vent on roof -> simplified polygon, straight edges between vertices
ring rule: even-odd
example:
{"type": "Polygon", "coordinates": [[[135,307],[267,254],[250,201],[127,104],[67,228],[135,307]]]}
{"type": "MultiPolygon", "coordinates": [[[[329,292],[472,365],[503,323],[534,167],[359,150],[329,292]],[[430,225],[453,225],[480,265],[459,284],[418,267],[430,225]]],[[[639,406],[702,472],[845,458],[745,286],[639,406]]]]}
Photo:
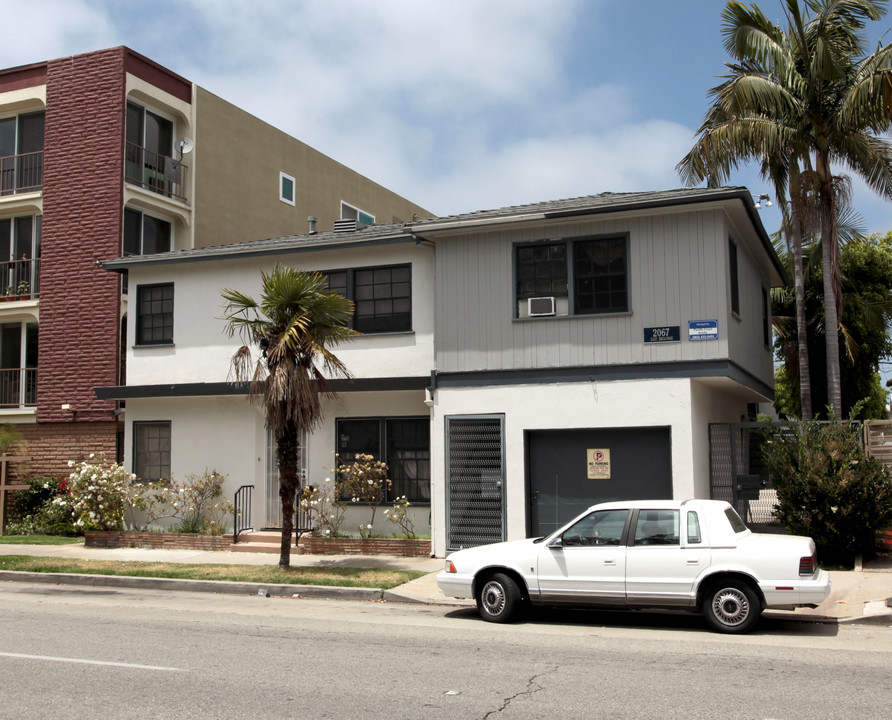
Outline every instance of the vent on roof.
{"type": "Polygon", "coordinates": [[[336,233],[354,232],[367,226],[354,219],[335,220],[333,231],[336,233]]]}

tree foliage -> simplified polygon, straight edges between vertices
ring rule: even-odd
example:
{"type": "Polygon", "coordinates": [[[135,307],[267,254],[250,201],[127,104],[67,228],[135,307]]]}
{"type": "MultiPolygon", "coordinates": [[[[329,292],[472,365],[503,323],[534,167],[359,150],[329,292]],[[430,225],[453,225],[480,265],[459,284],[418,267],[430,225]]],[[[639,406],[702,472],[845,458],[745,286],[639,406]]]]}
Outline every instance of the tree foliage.
{"type": "MultiPolygon", "coordinates": [[[[860,419],[883,418],[887,416],[886,397],[878,371],[880,361],[892,355],[892,231],[885,236],[875,235],[850,240],[843,245],[840,256],[840,279],[846,300],[840,325],[839,345],[843,410],[848,413],[861,402],[860,419]]],[[[774,316],[776,357],[783,363],[776,375],[776,404],[779,412],[787,416],[799,417],[799,369],[794,315],[795,300],[789,287],[772,292],[772,311],[774,316]]],[[[825,408],[828,403],[826,388],[819,380],[824,375],[825,325],[822,314],[822,269],[819,246],[813,245],[805,251],[805,303],[813,401],[816,408],[825,408]]],[[[780,249],[782,260],[789,262],[790,256],[780,249]]]]}
{"type": "Polygon", "coordinates": [[[236,351],[232,361],[237,381],[250,382],[250,396],[263,406],[267,426],[275,435],[283,520],[279,568],[290,568],[290,546],[296,495],[299,485],[300,437],[314,428],[322,418],[321,393],[327,392],[329,377],[350,377],[347,369],[330,348],[358,334],[346,325],[353,313],[353,303],[338,294],[326,292],[324,276],[277,265],[271,272],[261,271],[261,289],[259,301],[239,291],[226,289],[222,293],[225,304],[225,318],[230,336],[239,335],[244,344],[236,351]]]}
{"type": "Polygon", "coordinates": [[[775,432],[770,442],[763,444],[765,459],[778,494],[777,517],[791,533],[810,536],[814,539],[824,559],[843,560],[872,549],[875,530],[892,525],[892,477],[883,462],[866,456],[859,438],[860,424],[840,421],[834,416],[830,422],[808,421],[786,424],[775,432]]]}

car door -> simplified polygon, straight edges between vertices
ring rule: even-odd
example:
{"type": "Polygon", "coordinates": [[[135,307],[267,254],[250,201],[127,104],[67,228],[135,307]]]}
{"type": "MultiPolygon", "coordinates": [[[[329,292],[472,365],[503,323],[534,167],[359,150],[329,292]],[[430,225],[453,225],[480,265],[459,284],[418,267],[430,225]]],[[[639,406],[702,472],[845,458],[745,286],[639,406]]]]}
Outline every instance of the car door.
{"type": "Polygon", "coordinates": [[[539,551],[537,572],[540,601],[549,602],[623,605],[625,601],[626,550],[625,543],[629,513],[628,509],[611,509],[592,512],[578,520],[557,538],[542,546],[539,551]]]}
{"type": "Polygon", "coordinates": [[[627,552],[626,571],[626,587],[627,601],[631,605],[691,606],[694,602],[694,582],[710,561],[710,553],[701,537],[697,512],[674,509],[641,509],[633,520],[627,552]]]}

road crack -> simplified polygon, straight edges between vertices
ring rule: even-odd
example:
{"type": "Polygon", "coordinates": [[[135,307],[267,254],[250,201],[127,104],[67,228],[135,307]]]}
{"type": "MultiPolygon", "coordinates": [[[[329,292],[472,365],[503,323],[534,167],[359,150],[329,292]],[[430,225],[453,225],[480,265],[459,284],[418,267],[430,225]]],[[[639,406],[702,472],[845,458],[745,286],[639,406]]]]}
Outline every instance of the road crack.
{"type": "Polygon", "coordinates": [[[521,697],[533,695],[544,688],[538,683],[539,679],[558,671],[558,666],[554,666],[549,670],[534,675],[528,679],[525,689],[505,698],[500,707],[485,714],[481,720],[487,720],[507,709],[512,702],[521,697]]]}

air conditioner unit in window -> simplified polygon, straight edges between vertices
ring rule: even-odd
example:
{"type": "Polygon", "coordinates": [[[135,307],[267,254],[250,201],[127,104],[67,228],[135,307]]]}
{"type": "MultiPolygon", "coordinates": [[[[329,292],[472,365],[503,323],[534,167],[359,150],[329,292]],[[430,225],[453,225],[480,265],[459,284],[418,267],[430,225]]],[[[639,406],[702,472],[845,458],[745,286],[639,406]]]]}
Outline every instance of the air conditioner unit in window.
{"type": "Polygon", "coordinates": [[[528,314],[531,317],[546,316],[551,316],[555,315],[555,297],[528,298],[528,314]]]}

